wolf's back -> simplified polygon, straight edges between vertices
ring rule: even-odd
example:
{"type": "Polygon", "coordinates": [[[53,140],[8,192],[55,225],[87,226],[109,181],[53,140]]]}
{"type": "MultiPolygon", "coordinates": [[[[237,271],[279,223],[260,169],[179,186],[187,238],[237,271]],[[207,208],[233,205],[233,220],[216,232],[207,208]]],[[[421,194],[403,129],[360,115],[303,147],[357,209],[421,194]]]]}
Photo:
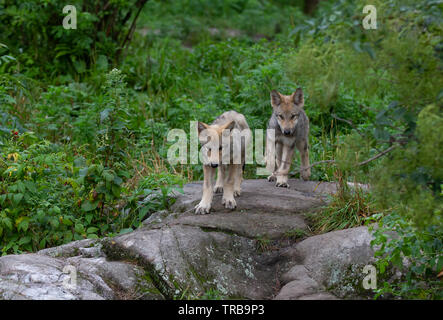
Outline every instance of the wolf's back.
{"type": "Polygon", "coordinates": [[[244,115],[233,110],[232,110],[225,112],[215,119],[213,123],[212,124],[222,125],[227,123],[231,121],[234,121],[236,125],[235,124],[235,128],[239,129],[241,131],[245,129],[249,129],[249,126],[244,115]]]}

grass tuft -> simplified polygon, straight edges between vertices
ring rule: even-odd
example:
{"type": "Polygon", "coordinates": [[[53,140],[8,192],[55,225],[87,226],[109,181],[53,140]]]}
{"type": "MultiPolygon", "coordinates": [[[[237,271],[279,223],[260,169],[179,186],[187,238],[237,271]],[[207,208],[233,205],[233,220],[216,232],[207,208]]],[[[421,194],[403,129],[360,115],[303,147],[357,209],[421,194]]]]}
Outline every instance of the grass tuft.
{"type": "Polygon", "coordinates": [[[331,200],[320,212],[314,213],[309,216],[313,223],[313,228],[315,233],[323,233],[360,226],[364,224],[368,218],[379,212],[376,206],[375,201],[369,191],[364,190],[357,184],[351,187],[348,185],[341,172],[338,169],[335,173],[338,182],[338,188],[336,193],[331,196],[331,200]]]}

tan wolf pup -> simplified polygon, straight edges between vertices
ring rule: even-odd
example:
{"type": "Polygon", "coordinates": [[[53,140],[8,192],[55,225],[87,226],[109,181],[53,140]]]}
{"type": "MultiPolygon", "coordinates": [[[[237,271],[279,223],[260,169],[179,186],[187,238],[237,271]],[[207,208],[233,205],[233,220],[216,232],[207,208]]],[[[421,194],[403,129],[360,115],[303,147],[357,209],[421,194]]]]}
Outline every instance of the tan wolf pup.
{"type": "Polygon", "coordinates": [[[237,205],[234,196],[240,196],[241,192],[241,184],[243,177],[243,168],[245,164],[246,148],[250,141],[250,130],[245,118],[243,115],[234,111],[228,111],[219,116],[211,125],[206,124],[202,122],[198,122],[198,133],[200,144],[202,145],[204,178],[202,199],[195,209],[195,214],[208,214],[210,211],[214,192],[223,192],[222,203],[227,209],[235,209],[237,205]],[[214,188],[214,181],[216,168],[218,168],[217,180],[214,188]]]}
{"type": "Polygon", "coordinates": [[[302,89],[298,88],[295,92],[288,96],[281,94],[275,90],[271,91],[270,95],[273,112],[268,124],[268,129],[274,129],[275,135],[274,140],[268,133],[266,144],[266,158],[267,170],[272,174],[268,177],[268,181],[276,181],[276,186],[289,188],[288,179],[288,175],[294,152],[295,147],[299,150],[301,158],[301,163],[300,174],[304,181],[310,179],[308,133],[309,135],[309,120],[304,110],[304,98],[302,89]]]}

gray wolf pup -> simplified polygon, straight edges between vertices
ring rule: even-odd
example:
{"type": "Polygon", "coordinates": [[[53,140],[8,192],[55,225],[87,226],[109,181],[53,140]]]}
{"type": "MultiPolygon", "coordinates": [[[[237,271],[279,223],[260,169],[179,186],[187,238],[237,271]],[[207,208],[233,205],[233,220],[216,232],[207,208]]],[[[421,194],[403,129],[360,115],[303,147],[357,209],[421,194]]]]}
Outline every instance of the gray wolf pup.
{"type": "Polygon", "coordinates": [[[227,209],[235,209],[237,205],[234,196],[240,196],[241,192],[241,184],[243,177],[243,167],[245,163],[245,157],[246,147],[250,142],[250,130],[245,118],[243,115],[234,111],[228,111],[219,116],[213,123],[209,125],[202,122],[198,122],[198,133],[200,144],[202,145],[204,178],[202,199],[195,209],[195,214],[208,214],[210,211],[214,192],[223,192],[222,203],[227,209]],[[214,181],[216,168],[218,168],[217,180],[214,188],[214,181]]]}
{"type": "Polygon", "coordinates": [[[268,181],[276,181],[276,187],[289,187],[288,182],[288,175],[294,152],[295,147],[299,150],[301,158],[301,168],[300,173],[303,180],[308,180],[311,174],[309,166],[309,147],[308,143],[309,125],[309,120],[304,110],[304,98],[302,89],[299,88],[289,96],[285,96],[274,90],[270,94],[273,112],[268,124],[268,129],[274,129],[275,135],[274,139],[267,134],[266,147],[266,160],[267,170],[273,173],[268,177],[268,181]]]}

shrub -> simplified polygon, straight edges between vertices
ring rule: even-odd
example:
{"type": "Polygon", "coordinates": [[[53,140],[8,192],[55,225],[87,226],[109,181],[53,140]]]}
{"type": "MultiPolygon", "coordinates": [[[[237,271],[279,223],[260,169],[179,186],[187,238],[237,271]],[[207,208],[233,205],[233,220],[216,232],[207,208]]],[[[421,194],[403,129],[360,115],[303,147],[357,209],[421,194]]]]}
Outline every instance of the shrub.
{"type": "Polygon", "coordinates": [[[389,281],[384,281],[382,287],[376,290],[377,293],[375,297],[413,299],[430,299],[441,300],[443,297],[443,292],[441,281],[437,278],[437,274],[443,269],[443,231],[441,227],[442,223],[441,218],[438,225],[430,225],[422,229],[417,228],[409,221],[394,211],[382,219],[379,224],[379,228],[374,231],[375,239],[371,244],[380,246],[375,255],[377,258],[377,267],[381,275],[387,273],[393,266],[402,273],[401,277],[397,279],[389,281]]]}
{"type": "Polygon", "coordinates": [[[159,176],[152,174],[140,180],[133,190],[128,190],[123,184],[123,180],[115,170],[99,164],[87,164],[85,158],[77,157],[73,161],[62,148],[45,140],[39,140],[31,131],[21,134],[14,130],[0,153],[0,249],[2,254],[17,253],[37,250],[87,238],[96,238],[100,236],[109,236],[135,229],[152,212],[169,207],[171,192],[177,189],[176,185],[182,185],[183,180],[165,173],[159,176]]]}

